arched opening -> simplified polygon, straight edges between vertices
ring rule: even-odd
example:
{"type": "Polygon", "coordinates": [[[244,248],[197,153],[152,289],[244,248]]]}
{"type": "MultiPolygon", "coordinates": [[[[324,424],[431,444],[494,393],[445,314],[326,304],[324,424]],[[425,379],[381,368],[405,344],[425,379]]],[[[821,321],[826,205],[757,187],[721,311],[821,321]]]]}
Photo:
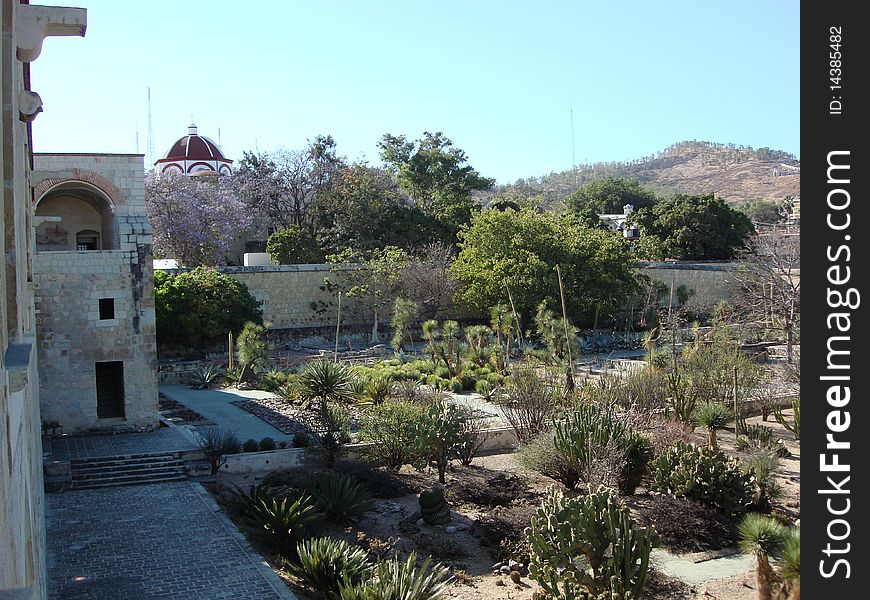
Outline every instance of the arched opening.
{"type": "Polygon", "coordinates": [[[52,188],[39,199],[34,214],[34,221],[36,241],[36,251],[90,251],[118,249],[119,243],[113,205],[105,193],[90,184],[79,181],[67,181],[52,188]]]}

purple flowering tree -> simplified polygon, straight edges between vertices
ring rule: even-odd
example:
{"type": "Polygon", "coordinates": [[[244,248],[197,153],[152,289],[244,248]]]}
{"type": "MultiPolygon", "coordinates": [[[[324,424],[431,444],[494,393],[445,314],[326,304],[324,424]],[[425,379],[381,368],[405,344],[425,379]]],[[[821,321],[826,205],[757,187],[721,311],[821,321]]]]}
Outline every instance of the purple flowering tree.
{"type": "Polygon", "coordinates": [[[251,225],[252,219],[249,209],[237,196],[230,177],[211,175],[191,177],[175,174],[166,174],[158,177],[151,173],[146,178],[145,185],[147,214],[154,232],[154,253],[156,257],[177,259],[184,266],[206,265],[211,266],[222,264],[232,242],[236,236],[251,225]]]}

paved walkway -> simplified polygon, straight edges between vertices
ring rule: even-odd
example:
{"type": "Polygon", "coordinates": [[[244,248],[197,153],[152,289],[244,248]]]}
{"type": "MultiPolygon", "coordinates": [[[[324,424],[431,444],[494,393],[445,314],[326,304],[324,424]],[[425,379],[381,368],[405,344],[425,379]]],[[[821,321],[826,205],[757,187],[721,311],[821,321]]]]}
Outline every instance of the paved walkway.
{"type": "Polygon", "coordinates": [[[250,439],[259,440],[265,437],[270,437],[277,441],[292,440],[292,435],[285,434],[251,413],[231,404],[231,401],[249,398],[270,398],[276,396],[272,393],[256,390],[217,389],[197,390],[185,385],[167,384],[159,386],[159,391],[168,397],[199,413],[223,429],[234,431],[241,442],[250,439]]]}
{"type": "Polygon", "coordinates": [[[181,599],[191,600],[295,600],[295,596],[253,550],[197,483],[174,482],[157,484],[76,491],[46,495],[46,511],[50,600],[109,600],[181,599]]]}
{"type": "Polygon", "coordinates": [[[136,454],[183,451],[199,448],[192,437],[172,427],[162,428],[151,432],[57,437],[50,439],[50,446],[53,460],[68,460],[78,458],[93,458],[109,456],[122,456],[136,454]]]}

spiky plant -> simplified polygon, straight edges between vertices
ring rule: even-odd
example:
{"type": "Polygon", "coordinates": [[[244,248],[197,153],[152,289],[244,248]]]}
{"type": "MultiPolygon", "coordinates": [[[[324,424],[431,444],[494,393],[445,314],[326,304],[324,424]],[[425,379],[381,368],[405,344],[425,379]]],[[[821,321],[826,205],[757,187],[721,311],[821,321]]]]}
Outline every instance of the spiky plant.
{"type": "Polygon", "coordinates": [[[753,476],[756,490],[753,502],[755,509],[761,512],[771,512],[771,502],[779,497],[782,493],[782,488],[773,475],[779,464],[779,458],[771,451],[764,451],[754,456],[747,461],[746,466],[748,470],[753,476]]]}
{"type": "Polygon", "coordinates": [[[306,403],[316,399],[322,403],[351,400],[351,383],[353,379],[353,372],[344,364],[322,360],[309,363],[298,377],[297,384],[300,392],[306,403]]]}
{"type": "Polygon", "coordinates": [[[354,518],[373,508],[374,502],[370,493],[352,476],[342,473],[332,472],[334,473],[323,474],[313,478],[308,486],[308,490],[311,494],[317,507],[325,516],[331,520],[344,525],[351,524],[354,518]]]}
{"type": "Polygon", "coordinates": [[[251,370],[264,364],[268,358],[270,348],[269,344],[263,336],[267,329],[262,325],[249,321],[245,323],[236,341],[236,349],[240,365],[242,366],[242,380],[246,377],[251,370]]]}
{"type": "Polygon", "coordinates": [[[710,402],[701,406],[697,411],[695,415],[695,424],[708,430],[709,434],[708,443],[708,447],[714,451],[718,449],[717,436],[717,431],[725,429],[733,418],[733,414],[724,404],[717,402],[710,402]]]}
{"type": "Polygon", "coordinates": [[[190,375],[188,381],[188,385],[195,389],[209,389],[221,374],[221,368],[215,365],[207,365],[204,367],[195,369],[190,375]]]}
{"type": "Polygon", "coordinates": [[[319,598],[326,600],[336,600],[340,598],[340,588],[343,581],[347,585],[360,585],[371,567],[367,559],[367,554],[363,549],[352,546],[346,541],[327,538],[315,538],[299,542],[297,546],[298,562],[288,564],[288,570],[304,586],[310,590],[319,598]]]}
{"type": "Polygon", "coordinates": [[[340,600],[441,600],[450,580],[447,569],[440,564],[431,565],[431,557],[427,557],[418,567],[416,553],[412,552],[404,562],[396,558],[388,560],[379,559],[372,573],[373,577],[360,586],[342,581],[340,588],[340,600]]]}
{"type": "Polygon", "coordinates": [[[792,528],[787,533],[780,554],[778,569],[778,574],[782,582],[782,589],[780,595],[790,600],[800,600],[800,528],[792,528]]]}
{"type": "Polygon", "coordinates": [[[780,522],[772,518],[756,513],[749,513],[743,519],[738,527],[739,545],[743,552],[755,555],[757,562],[756,570],[757,594],[757,600],[771,600],[777,577],[771,565],[771,559],[779,558],[786,536],[786,529],[780,522]]]}
{"type": "Polygon", "coordinates": [[[260,498],[252,506],[249,514],[242,518],[255,529],[266,543],[276,552],[287,559],[293,560],[296,556],[296,543],[304,537],[307,527],[319,517],[309,497],[305,496],[292,501],[288,498],[279,499],[271,498],[260,498]]]}

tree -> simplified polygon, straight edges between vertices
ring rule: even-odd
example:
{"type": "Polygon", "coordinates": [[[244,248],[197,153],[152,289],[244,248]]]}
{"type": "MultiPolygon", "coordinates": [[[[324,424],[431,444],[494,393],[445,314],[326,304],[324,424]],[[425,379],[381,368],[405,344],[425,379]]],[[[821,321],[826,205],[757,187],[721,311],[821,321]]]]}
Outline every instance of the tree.
{"type": "Polygon", "coordinates": [[[291,225],[303,225],[307,219],[307,210],[318,193],[328,188],[336,171],[343,166],[343,159],[337,155],[335,142],[332,136],[319,135],[304,148],[295,150],[284,149],[271,153],[244,152],[234,177],[234,182],[241,197],[252,213],[263,214],[260,225],[281,228],[291,225]]]}
{"type": "Polygon", "coordinates": [[[270,235],[265,248],[271,261],[279,265],[320,263],[324,260],[324,256],[313,236],[305,229],[297,225],[290,225],[270,235]]]}
{"type": "Polygon", "coordinates": [[[230,245],[239,233],[251,225],[252,219],[244,204],[237,198],[229,178],[215,175],[191,177],[169,173],[158,177],[152,173],[145,179],[146,212],[154,232],[154,256],[177,259],[184,266],[213,265],[222,264],[230,245]]]}
{"type": "Polygon", "coordinates": [[[497,303],[509,303],[508,288],[523,322],[529,323],[538,305],[548,298],[554,307],[560,305],[558,281],[555,270],[556,264],[561,266],[569,318],[574,322],[591,321],[598,306],[605,315],[620,307],[626,298],[637,286],[632,268],[634,263],[627,244],[623,238],[608,231],[584,228],[572,215],[540,214],[531,209],[501,211],[489,210],[478,213],[469,225],[460,232],[460,251],[450,271],[466,288],[457,295],[457,300],[485,312],[497,303]]]}
{"type": "Polygon", "coordinates": [[[784,203],[772,200],[760,199],[756,199],[738,205],[736,208],[746,214],[754,223],[771,224],[775,224],[784,222],[787,214],[784,203]]]}
{"type": "Polygon", "coordinates": [[[464,151],[453,146],[452,141],[441,132],[425,132],[421,139],[409,142],[405,136],[396,136],[386,133],[379,144],[381,158],[398,182],[418,207],[435,218],[442,227],[445,241],[452,241],[460,226],[470,220],[472,214],[477,208],[471,197],[473,192],[491,189],[495,180],[483,177],[467,163],[468,159],[464,151]]]}
{"type": "Polygon", "coordinates": [[[318,193],[309,209],[310,225],[316,233],[321,246],[329,252],[337,253],[352,247],[357,251],[366,251],[390,245],[408,249],[436,238],[432,231],[432,218],[410,202],[388,171],[359,164],[354,164],[336,172],[329,188],[318,193]]]}
{"type": "Polygon", "coordinates": [[[200,267],[191,271],[178,274],[173,274],[162,271],[155,271],[155,292],[158,347],[162,349],[174,346],[182,346],[186,349],[197,350],[225,341],[228,332],[239,334],[246,322],[262,323],[261,303],[252,297],[245,285],[228,276],[211,269],[200,267]]]}
{"type": "Polygon", "coordinates": [[[641,230],[642,237],[656,238],[649,242],[650,247],[658,243],[657,251],[660,255],[648,258],[660,259],[668,257],[683,260],[725,260],[733,258],[739,250],[745,246],[748,236],[755,232],[751,220],[745,214],[731,208],[720,198],[715,198],[713,194],[698,196],[679,194],[670,199],[660,201],[653,206],[637,210],[635,220],[641,230]]]}
{"type": "Polygon", "coordinates": [[[585,209],[591,210],[595,215],[606,214],[622,214],[624,206],[630,204],[636,210],[654,205],[657,199],[653,192],[642,187],[638,180],[615,177],[606,177],[608,178],[587,183],[565,199],[565,203],[571,210],[579,213],[585,209]]]}
{"type": "Polygon", "coordinates": [[[800,239],[795,236],[774,233],[755,237],[750,243],[741,261],[735,276],[740,288],[736,301],[739,309],[752,320],[764,323],[766,328],[783,331],[786,341],[787,362],[791,364],[794,359],[795,336],[800,329],[800,239]]]}
{"type": "Polygon", "coordinates": [[[453,299],[460,285],[450,272],[450,267],[455,257],[455,251],[453,247],[442,242],[433,242],[425,246],[414,250],[409,261],[404,267],[399,284],[403,295],[417,304],[421,318],[426,319],[438,318],[453,307],[453,299]]]}

